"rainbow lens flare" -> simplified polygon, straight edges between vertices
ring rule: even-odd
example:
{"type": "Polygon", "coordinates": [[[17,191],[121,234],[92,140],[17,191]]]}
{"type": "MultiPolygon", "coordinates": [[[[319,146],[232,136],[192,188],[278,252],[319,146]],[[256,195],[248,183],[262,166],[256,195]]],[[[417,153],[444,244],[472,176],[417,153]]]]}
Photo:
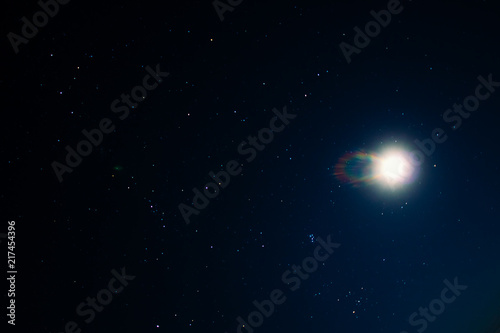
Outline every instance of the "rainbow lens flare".
{"type": "Polygon", "coordinates": [[[409,154],[401,150],[392,149],[381,155],[372,154],[362,151],[349,152],[342,156],[334,167],[334,174],[340,182],[350,184],[355,187],[359,187],[363,185],[378,183],[393,188],[413,182],[417,173],[415,168],[410,162],[409,154]]]}

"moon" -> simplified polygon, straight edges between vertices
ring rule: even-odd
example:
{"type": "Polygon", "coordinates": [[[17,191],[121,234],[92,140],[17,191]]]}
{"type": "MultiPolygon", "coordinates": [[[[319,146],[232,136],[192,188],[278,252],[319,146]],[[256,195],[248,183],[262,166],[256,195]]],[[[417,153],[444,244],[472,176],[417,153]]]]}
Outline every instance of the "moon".
{"type": "Polygon", "coordinates": [[[394,190],[401,189],[410,183],[414,182],[420,172],[420,168],[418,164],[413,164],[412,153],[408,153],[403,146],[385,148],[382,152],[377,153],[373,152],[367,152],[363,150],[358,150],[346,152],[342,157],[340,157],[334,167],[334,174],[341,183],[346,183],[356,187],[360,187],[364,185],[378,185],[385,189],[389,189],[394,190]]]}
{"type": "Polygon", "coordinates": [[[375,165],[375,171],[376,177],[382,185],[386,185],[392,187],[398,187],[411,182],[414,180],[415,170],[414,166],[410,163],[410,159],[408,157],[408,153],[402,150],[389,150],[381,156],[377,158],[375,165]]]}

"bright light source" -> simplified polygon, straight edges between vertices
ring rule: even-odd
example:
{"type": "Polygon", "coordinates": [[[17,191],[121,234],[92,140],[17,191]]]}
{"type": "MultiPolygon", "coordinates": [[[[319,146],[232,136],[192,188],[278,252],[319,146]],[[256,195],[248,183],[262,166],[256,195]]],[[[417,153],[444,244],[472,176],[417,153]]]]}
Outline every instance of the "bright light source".
{"type": "Polygon", "coordinates": [[[394,187],[412,182],[415,169],[410,163],[406,153],[402,151],[393,150],[388,152],[378,159],[376,167],[376,177],[381,180],[385,184],[394,187]]]}

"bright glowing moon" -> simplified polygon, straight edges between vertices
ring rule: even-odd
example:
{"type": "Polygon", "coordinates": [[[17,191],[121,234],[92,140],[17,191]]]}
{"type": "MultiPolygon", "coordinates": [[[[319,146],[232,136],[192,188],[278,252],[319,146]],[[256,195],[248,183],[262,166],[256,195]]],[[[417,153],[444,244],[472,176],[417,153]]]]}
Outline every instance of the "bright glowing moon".
{"type": "Polygon", "coordinates": [[[408,183],[413,180],[414,168],[410,163],[406,153],[402,151],[397,151],[393,150],[386,153],[378,159],[376,167],[376,177],[385,184],[394,187],[408,183]]]}
{"type": "Polygon", "coordinates": [[[414,158],[413,153],[409,153],[402,148],[392,147],[380,153],[368,153],[363,150],[352,151],[348,152],[341,157],[335,165],[334,170],[334,174],[341,182],[350,184],[355,187],[358,187],[369,184],[378,184],[385,188],[389,188],[393,190],[398,189],[414,181],[421,170],[418,165],[413,164],[414,158]]]}

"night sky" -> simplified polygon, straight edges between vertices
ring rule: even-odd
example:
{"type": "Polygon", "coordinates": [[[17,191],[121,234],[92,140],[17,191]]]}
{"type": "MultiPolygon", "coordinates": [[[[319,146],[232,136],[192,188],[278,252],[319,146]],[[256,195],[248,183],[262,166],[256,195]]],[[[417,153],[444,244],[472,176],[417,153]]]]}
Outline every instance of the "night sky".
{"type": "Polygon", "coordinates": [[[277,332],[500,333],[500,185],[499,176],[500,72],[499,3],[491,0],[445,1],[291,1],[253,2],[248,0],[124,1],[120,2],[32,0],[3,5],[1,25],[2,160],[0,243],[3,278],[15,277],[15,289],[8,279],[2,286],[2,332],[86,333],[117,332],[266,333],[277,332]],[[8,273],[8,251],[15,253],[15,275],[8,273]],[[15,299],[15,320],[7,308],[15,299]]]}

